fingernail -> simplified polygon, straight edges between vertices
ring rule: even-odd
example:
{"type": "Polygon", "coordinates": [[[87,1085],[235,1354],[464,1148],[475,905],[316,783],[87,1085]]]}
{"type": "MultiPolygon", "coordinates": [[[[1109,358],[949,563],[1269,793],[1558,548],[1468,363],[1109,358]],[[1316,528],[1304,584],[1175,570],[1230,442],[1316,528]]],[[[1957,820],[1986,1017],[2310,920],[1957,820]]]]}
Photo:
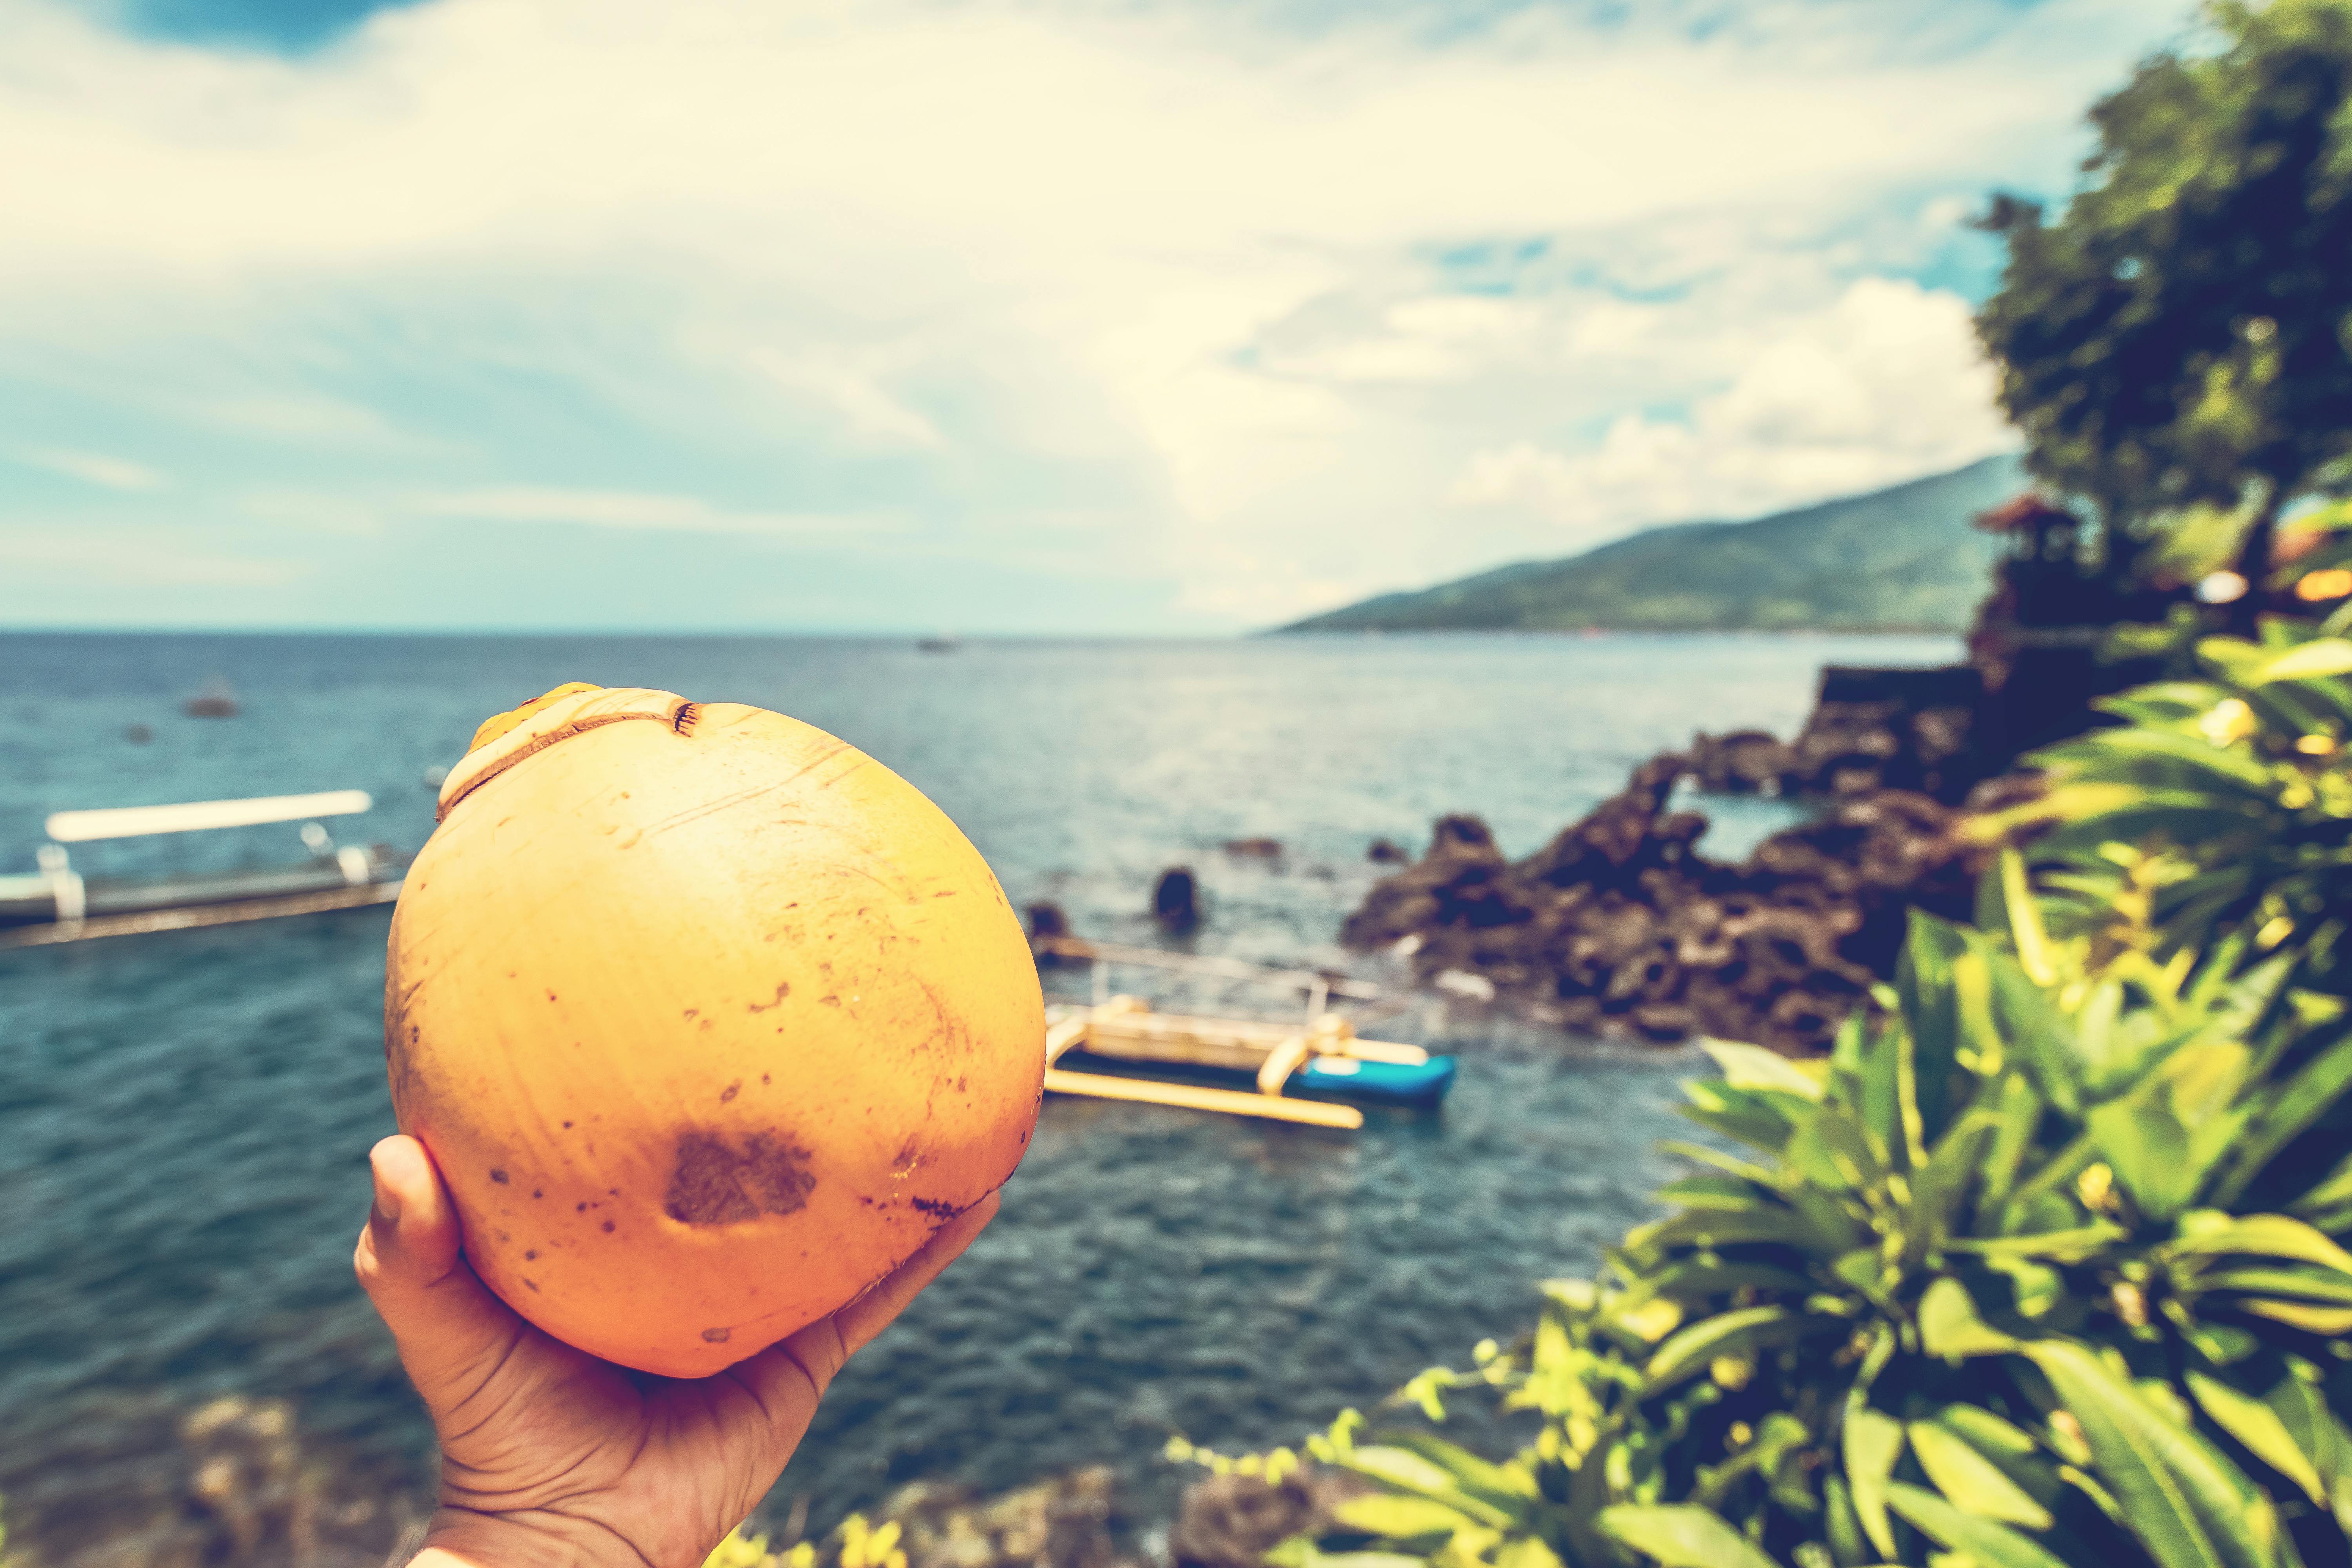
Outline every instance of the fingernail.
{"type": "Polygon", "coordinates": [[[396,1227],[401,1215],[401,1205],[397,1195],[379,1173],[371,1172],[373,1176],[373,1218],[387,1227],[396,1227]]]}

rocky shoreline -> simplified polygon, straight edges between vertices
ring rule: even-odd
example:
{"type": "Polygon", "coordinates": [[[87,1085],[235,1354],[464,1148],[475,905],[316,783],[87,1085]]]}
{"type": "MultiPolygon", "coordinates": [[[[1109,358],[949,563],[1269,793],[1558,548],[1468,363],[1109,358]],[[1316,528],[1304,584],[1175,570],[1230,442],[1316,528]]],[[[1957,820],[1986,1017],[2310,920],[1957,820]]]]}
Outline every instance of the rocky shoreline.
{"type": "Polygon", "coordinates": [[[1345,943],[1408,959],[1421,982],[1448,992],[1487,997],[1572,1032],[1672,1043],[1700,1036],[1739,1039],[1797,1054],[1826,1049],[1838,1026],[1893,970],[1911,909],[1966,919],[1988,851],[1962,830],[1966,813],[1916,790],[1858,786],[1829,798],[1818,818],[1770,837],[1738,865],[1708,859],[1697,847],[1707,819],[1672,806],[1676,784],[1706,773],[1705,737],[1696,754],[1667,753],[1636,767],[1625,788],[1525,860],[1509,861],[1477,816],[1442,817],[1423,858],[1376,885],[1341,931],[1345,943]]]}

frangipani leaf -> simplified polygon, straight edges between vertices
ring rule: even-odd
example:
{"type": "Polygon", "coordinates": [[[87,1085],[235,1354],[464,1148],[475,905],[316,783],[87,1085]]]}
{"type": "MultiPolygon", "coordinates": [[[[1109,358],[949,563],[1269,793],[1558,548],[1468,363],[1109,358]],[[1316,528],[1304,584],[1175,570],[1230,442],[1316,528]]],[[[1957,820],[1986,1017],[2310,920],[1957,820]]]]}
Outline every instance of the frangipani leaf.
{"type": "Polygon", "coordinates": [[[2272,656],[2236,674],[2240,684],[2253,687],[2282,681],[2312,679],[2352,673],[2352,640],[2331,637],[2301,643],[2272,656]]]}
{"type": "Polygon", "coordinates": [[[2267,1403],[2206,1374],[2191,1371],[2186,1380],[2194,1397],[2205,1415],[2250,1451],[2301,1488],[2316,1504],[2326,1505],[2326,1493],[2311,1458],[2299,1447],[2280,1415],[2267,1403]]]}
{"type": "Polygon", "coordinates": [[[2192,1257],[2236,1254],[2276,1258],[2319,1265],[2352,1279],[2352,1253],[2307,1223],[2285,1215],[2267,1214],[2231,1217],[2208,1210],[2183,1216],[2179,1238],[2170,1245],[2175,1256],[2192,1257]]]}
{"type": "Polygon", "coordinates": [[[2106,1368],[2088,1348],[2078,1343],[2049,1342],[2028,1345],[2023,1352],[2048,1378],[2054,1394],[2079,1425],[2102,1479],[2109,1487],[2139,1541],[2162,1568],[2278,1568],[2275,1524],[2266,1501],[2242,1471],[2106,1368]]]}
{"type": "Polygon", "coordinates": [[[2054,1521],[2051,1512],[1960,1436],[1937,1423],[1919,1420],[1906,1426],[1911,1450],[1938,1493],[1966,1512],[2038,1531],[2049,1529],[2054,1521]]]}
{"type": "Polygon", "coordinates": [[[1427,1498],[1387,1493],[1370,1493],[1343,1500],[1332,1507],[1332,1516],[1344,1527],[1368,1534],[1395,1539],[1405,1539],[1435,1534],[1448,1534],[1475,1522],[1465,1513],[1427,1498]]]}
{"type": "Polygon", "coordinates": [[[1712,1510],[1690,1505],[1619,1505],[1603,1510],[1599,1516],[1600,1528],[1611,1537],[1656,1561],[1661,1568],[1777,1568],[1772,1560],[1712,1510]]]}
{"type": "Polygon", "coordinates": [[[1760,1047],[1709,1038],[1700,1041],[1701,1048],[1718,1065],[1727,1083],[1736,1089],[1785,1093],[1810,1101],[1820,1101],[1823,1091],[1822,1073],[1818,1065],[1799,1062],[1760,1047]]]}
{"type": "Polygon", "coordinates": [[[1973,1356],[2009,1353],[2019,1348],[2017,1340],[1992,1328],[1982,1320],[1968,1289],[1958,1279],[1947,1276],[1933,1282],[1919,1301],[1916,1319],[1921,1337],[1921,1347],[1927,1354],[1956,1360],[1973,1356]]]}
{"type": "Polygon", "coordinates": [[[2069,1568],[2064,1563],[2032,1539],[1992,1520],[1975,1517],[1937,1494],[1899,1481],[1887,1486],[1888,1501],[1909,1522],[1948,1549],[1963,1552],[1980,1568],[2069,1568]]]}
{"type": "Polygon", "coordinates": [[[1792,1342],[1807,1333],[1821,1331],[1823,1325],[1793,1313],[1787,1307],[1771,1305],[1726,1312],[1700,1320],[1677,1331],[1662,1344],[1643,1371],[1647,1389],[1654,1393],[1696,1373],[1718,1356],[1792,1342]]]}
{"type": "Polygon", "coordinates": [[[1879,1552],[1891,1559],[1895,1555],[1895,1544],[1887,1513],[1887,1481],[1905,1446],[1905,1428],[1895,1418],[1851,1398],[1843,1423],[1843,1445],[1847,1483],[1853,1509],[1865,1534],[1879,1552]]]}
{"type": "Polygon", "coordinates": [[[1446,1469],[1403,1447],[1383,1445],[1358,1445],[1343,1462],[1344,1468],[1397,1489],[1444,1505],[1477,1522],[1499,1528],[1510,1525],[1518,1510],[1496,1505],[1469,1494],[1446,1469]]]}

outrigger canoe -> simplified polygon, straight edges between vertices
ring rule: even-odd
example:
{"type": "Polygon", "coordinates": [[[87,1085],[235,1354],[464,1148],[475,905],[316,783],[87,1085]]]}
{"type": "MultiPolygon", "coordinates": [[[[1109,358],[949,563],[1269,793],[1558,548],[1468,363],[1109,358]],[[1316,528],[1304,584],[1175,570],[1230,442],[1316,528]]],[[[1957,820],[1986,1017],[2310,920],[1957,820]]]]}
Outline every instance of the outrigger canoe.
{"type": "Polygon", "coordinates": [[[342,790],[317,794],[54,813],[44,823],[49,841],[38,847],[36,875],[0,876],[0,947],[36,945],[318,912],[391,901],[398,896],[405,863],[380,847],[336,844],[320,819],[367,812],[373,803],[366,791],[342,790]],[[300,821],[308,861],[275,867],[144,878],[87,878],[71,865],[68,845],[300,821]]]}
{"type": "Polygon", "coordinates": [[[1128,1100],[1348,1129],[1362,1126],[1361,1104],[1429,1108],[1440,1103],[1455,1078],[1455,1060],[1408,1044],[1370,1039],[1358,1036],[1353,1021],[1322,1006],[1329,994],[1376,997],[1379,989],[1366,982],[1212,960],[1050,937],[1039,944],[1054,956],[1091,960],[1099,983],[1112,962],[1183,969],[1308,989],[1311,998],[1307,1016],[1297,1024],[1160,1013],[1133,995],[1106,996],[1090,1005],[1055,1004],[1048,1009],[1046,1089],[1050,1091],[1128,1100]],[[1072,1070],[1061,1064],[1075,1053],[1118,1062],[1162,1065],[1217,1074],[1247,1075],[1249,1090],[1072,1070]]]}

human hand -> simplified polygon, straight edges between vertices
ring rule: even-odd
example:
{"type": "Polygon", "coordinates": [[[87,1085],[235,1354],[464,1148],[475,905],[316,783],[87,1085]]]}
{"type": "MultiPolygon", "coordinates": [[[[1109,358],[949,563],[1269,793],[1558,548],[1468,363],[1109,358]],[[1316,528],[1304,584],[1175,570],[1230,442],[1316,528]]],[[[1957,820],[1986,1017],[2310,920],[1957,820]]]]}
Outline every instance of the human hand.
{"type": "Polygon", "coordinates": [[[849,1355],[877,1335],[983,1228],[999,1206],[994,1194],[947,1225],[920,1250],[855,1302],[717,1375],[686,1382],[634,1372],[588,1355],[533,1328],[485,1287],[460,1256],[460,1226],[452,1200],[423,1144],[398,1135],[373,1147],[374,1209],[356,1245],[355,1268],[431,1414],[442,1450],[438,1502],[416,1568],[530,1568],[614,1563],[637,1568],[697,1568],[770,1489],[805,1432],[823,1394],[849,1355]]]}

